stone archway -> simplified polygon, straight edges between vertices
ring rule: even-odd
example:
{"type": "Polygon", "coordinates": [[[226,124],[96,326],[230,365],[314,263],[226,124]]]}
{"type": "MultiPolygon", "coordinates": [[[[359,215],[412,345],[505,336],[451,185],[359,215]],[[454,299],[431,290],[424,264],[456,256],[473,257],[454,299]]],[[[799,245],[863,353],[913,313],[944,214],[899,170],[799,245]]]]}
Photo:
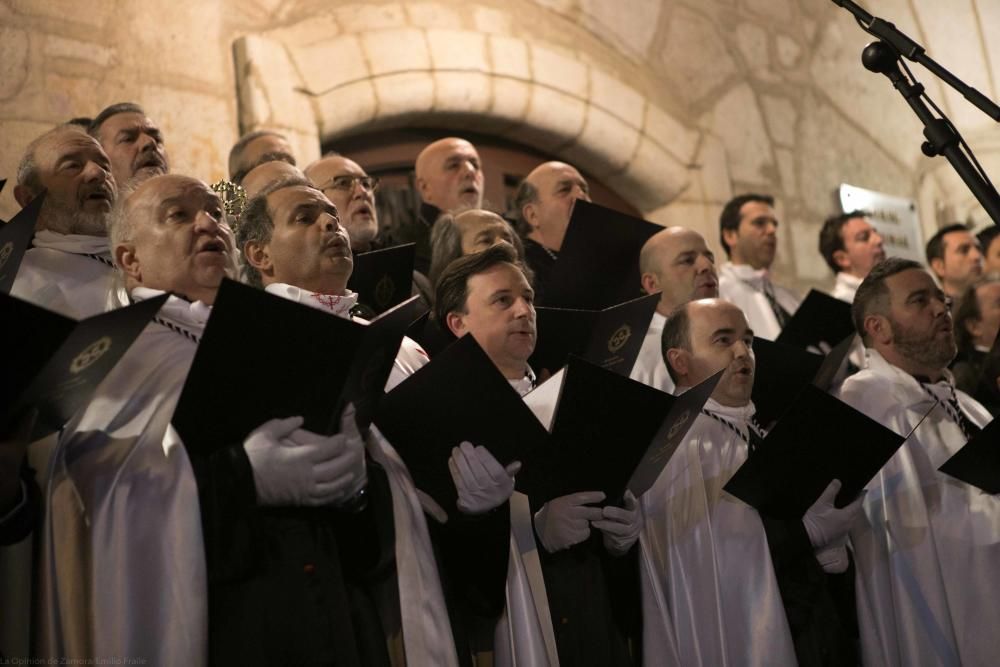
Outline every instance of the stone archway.
{"type": "MultiPolygon", "coordinates": [[[[236,40],[235,49],[241,130],[278,126],[290,134],[305,161],[317,157],[321,143],[350,133],[408,126],[442,127],[488,133],[536,147],[593,174],[644,213],[655,213],[707,174],[695,167],[706,140],[702,133],[685,126],[602,67],[549,44],[469,30],[400,26],[384,28],[368,23],[347,34],[317,16],[300,23],[236,40]]],[[[711,164],[728,181],[724,162],[711,164]]]]}

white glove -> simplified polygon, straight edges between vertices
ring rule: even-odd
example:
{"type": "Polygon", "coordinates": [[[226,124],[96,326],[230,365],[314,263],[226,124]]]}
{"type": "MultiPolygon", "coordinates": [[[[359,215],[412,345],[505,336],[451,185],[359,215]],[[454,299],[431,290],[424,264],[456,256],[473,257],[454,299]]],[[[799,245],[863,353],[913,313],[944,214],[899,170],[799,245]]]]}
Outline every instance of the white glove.
{"type": "Polygon", "coordinates": [[[587,539],[591,530],[591,521],[599,521],[604,517],[603,510],[598,507],[591,507],[587,504],[604,501],[605,493],[597,491],[576,493],[557,498],[545,504],[534,516],[535,531],[544,548],[550,553],[566,549],[587,539]]]}
{"type": "Polygon", "coordinates": [[[849,564],[849,558],[846,546],[842,544],[841,545],[832,547],[826,547],[815,551],[815,556],[825,573],[837,574],[845,572],[849,564]]]}
{"type": "Polygon", "coordinates": [[[833,480],[804,515],[802,521],[813,548],[819,550],[829,547],[839,547],[845,544],[849,529],[861,511],[863,498],[863,494],[847,506],[840,508],[835,507],[834,502],[837,495],[841,488],[841,481],[833,480]]]}
{"type": "Polygon", "coordinates": [[[592,526],[602,531],[604,547],[613,555],[620,556],[628,552],[638,539],[643,525],[643,518],[638,506],[638,501],[630,490],[625,492],[624,499],[625,508],[608,505],[603,508],[603,520],[593,521],[592,526]]]}
{"type": "Polygon", "coordinates": [[[363,443],[354,422],[354,409],[349,405],[342,416],[341,433],[331,436],[322,436],[299,428],[304,420],[300,417],[270,420],[251,433],[243,444],[252,468],[259,504],[267,506],[322,506],[344,501],[354,496],[366,483],[363,443]]]}
{"type": "Polygon", "coordinates": [[[485,513],[501,505],[509,499],[514,489],[514,476],[521,468],[520,462],[515,461],[504,468],[484,446],[474,446],[468,442],[462,442],[459,447],[453,449],[448,464],[451,475],[458,493],[457,506],[462,513],[473,515],[485,513]]]}

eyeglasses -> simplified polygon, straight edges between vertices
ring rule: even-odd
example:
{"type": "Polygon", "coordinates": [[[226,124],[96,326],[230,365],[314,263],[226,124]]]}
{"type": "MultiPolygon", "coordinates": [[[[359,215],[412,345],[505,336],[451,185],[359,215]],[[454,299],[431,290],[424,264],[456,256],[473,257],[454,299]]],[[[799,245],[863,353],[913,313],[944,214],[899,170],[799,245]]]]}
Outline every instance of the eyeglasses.
{"type": "Polygon", "coordinates": [[[331,189],[343,191],[352,191],[356,182],[360,184],[363,189],[371,192],[375,192],[379,185],[379,178],[370,176],[339,175],[332,178],[322,189],[331,189]]]}

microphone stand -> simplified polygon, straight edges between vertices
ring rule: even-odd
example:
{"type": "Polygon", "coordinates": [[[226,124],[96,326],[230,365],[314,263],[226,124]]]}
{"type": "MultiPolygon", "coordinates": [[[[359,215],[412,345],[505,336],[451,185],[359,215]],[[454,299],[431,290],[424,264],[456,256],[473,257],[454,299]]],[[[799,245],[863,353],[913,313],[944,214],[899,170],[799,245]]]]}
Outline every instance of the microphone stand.
{"type": "Polygon", "coordinates": [[[900,66],[900,55],[921,64],[959,92],[974,105],[995,120],[1000,121],[1000,108],[987,97],[975,89],[965,84],[925,54],[923,47],[900,31],[892,24],[873,16],[850,0],[833,0],[834,3],[850,11],[866,31],[882,40],[873,42],[865,47],[862,56],[863,65],[871,71],[886,75],[911,107],[924,126],[925,141],[920,148],[927,157],[943,155],[963,180],[995,224],[1000,225],[1000,196],[986,174],[979,166],[967,145],[968,157],[962,149],[964,141],[956,128],[935,105],[941,117],[935,116],[924,101],[925,89],[915,78],[905,76],[900,66]]]}

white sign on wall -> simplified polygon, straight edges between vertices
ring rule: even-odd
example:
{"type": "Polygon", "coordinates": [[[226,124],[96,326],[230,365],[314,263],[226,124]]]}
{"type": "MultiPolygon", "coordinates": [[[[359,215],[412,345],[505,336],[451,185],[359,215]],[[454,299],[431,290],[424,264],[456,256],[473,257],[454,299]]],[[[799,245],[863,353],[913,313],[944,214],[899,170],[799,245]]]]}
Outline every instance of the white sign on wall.
{"type": "Polygon", "coordinates": [[[925,263],[924,242],[914,200],[890,195],[842,183],[838,191],[843,213],[861,209],[870,213],[868,219],[882,237],[887,256],[897,256],[925,263]]]}

